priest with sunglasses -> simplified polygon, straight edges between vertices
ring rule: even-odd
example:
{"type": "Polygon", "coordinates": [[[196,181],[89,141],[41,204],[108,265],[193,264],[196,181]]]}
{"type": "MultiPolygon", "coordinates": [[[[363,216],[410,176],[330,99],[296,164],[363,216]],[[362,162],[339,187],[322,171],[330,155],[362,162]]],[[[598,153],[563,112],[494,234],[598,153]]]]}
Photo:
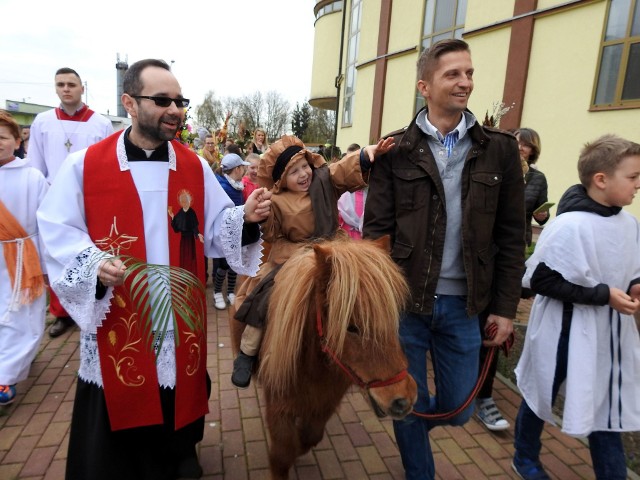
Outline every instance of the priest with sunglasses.
{"type": "Polygon", "coordinates": [[[172,480],[178,478],[200,478],[202,474],[195,447],[202,440],[211,382],[206,371],[206,318],[200,318],[200,328],[192,328],[193,321],[180,302],[206,306],[203,289],[189,287],[180,301],[175,279],[183,274],[173,269],[167,274],[156,273],[182,266],[203,282],[205,273],[204,257],[226,258],[235,270],[246,275],[254,275],[260,262],[261,241],[258,223],[266,218],[270,209],[270,192],[258,188],[243,206],[235,207],[214,177],[206,161],[174,139],[182,123],[189,100],[183,97],[180,86],[164,60],[146,59],[132,64],[124,76],[122,102],[132,119],[131,127],[68,157],[38,212],[39,230],[47,251],[47,264],[52,288],[80,327],[80,364],[67,456],[66,479],[172,480]],[[161,340],[151,345],[145,333],[145,325],[158,332],[158,312],[145,310],[136,304],[136,286],[161,284],[159,289],[148,288],[147,298],[151,304],[160,297],[171,301],[168,327],[161,340]],[[127,275],[132,257],[141,261],[143,276],[127,275]],[[189,224],[176,225],[185,200],[189,199],[189,224]],[[182,236],[192,236],[190,251],[181,248],[182,236]]]}

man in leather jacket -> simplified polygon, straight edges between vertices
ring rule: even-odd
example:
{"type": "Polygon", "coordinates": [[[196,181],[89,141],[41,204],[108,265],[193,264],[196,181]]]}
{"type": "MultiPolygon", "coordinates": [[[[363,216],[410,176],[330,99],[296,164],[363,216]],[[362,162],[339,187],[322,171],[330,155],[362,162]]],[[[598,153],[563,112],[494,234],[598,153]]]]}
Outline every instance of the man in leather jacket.
{"type": "MultiPolygon", "coordinates": [[[[482,339],[477,316],[481,311],[488,315],[487,325],[495,324],[497,331],[493,339],[483,341],[486,346],[500,345],[513,331],[512,321],[519,301],[524,263],[524,184],[516,140],[511,134],[482,126],[467,109],[468,99],[473,89],[473,68],[468,45],[463,40],[451,39],[438,42],[422,54],[418,63],[419,80],[417,86],[428,106],[420,112],[407,128],[393,134],[396,146],[376,162],[371,171],[369,196],[365,207],[364,237],[391,236],[392,257],[405,272],[411,289],[410,299],[400,323],[400,334],[409,363],[409,371],[418,383],[419,397],[414,410],[428,413],[453,411],[468,398],[477,380],[479,351],[482,339]],[[427,351],[431,351],[437,395],[430,395],[427,388],[427,351]]],[[[404,420],[394,422],[394,429],[407,479],[434,479],[435,471],[428,435],[429,429],[440,423],[410,415],[404,420]]],[[[474,412],[471,405],[446,423],[463,425],[474,412]]]]}

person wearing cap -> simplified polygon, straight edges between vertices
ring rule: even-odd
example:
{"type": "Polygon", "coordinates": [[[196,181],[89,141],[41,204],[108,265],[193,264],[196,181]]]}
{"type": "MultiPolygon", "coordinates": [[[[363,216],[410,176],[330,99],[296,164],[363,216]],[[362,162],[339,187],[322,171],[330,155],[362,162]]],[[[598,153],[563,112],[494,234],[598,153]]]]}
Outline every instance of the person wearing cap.
{"type": "MultiPolygon", "coordinates": [[[[221,165],[222,175],[216,175],[217,179],[224,190],[236,206],[244,205],[244,200],[243,193],[244,185],[242,181],[246,168],[250,163],[243,160],[238,154],[232,153],[225,154],[221,161],[221,165]]],[[[214,261],[214,304],[215,308],[221,310],[225,309],[227,305],[222,292],[223,283],[226,277],[227,283],[227,298],[230,304],[233,304],[235,298],[234,294],[237,274],[229,266],[225,258],[219,258],[214,261]]]]}
{"type": "Polygon", "coordinates": [[[240,286],[236,300],[237,313],[234,318],[247,324],[242,334],[239,352],[234,361],[232,383],[239,388],[248,388],[252,372],[261,342],[268,303],[268,297],[275,275],[279,268],[302,244],[314,239],[334,237],[339,230],[337,200],[345,191],[355,191],[367,186],[368,172],[374,157],[388,151],[394,144],[393,139],[383,139],[379,143],[357,151],[330,165],[326,161],[323,156],[307,150],[301,140],[294,136],[283,135],[279,141],[273,142],[261,158],[258,168],[258,181],[261,187],[269,188],[272,194],[270,214],[261,227],[264,241],[272,245],[267,261],[262,264],[257,275],[248,279],[240,286]]]}

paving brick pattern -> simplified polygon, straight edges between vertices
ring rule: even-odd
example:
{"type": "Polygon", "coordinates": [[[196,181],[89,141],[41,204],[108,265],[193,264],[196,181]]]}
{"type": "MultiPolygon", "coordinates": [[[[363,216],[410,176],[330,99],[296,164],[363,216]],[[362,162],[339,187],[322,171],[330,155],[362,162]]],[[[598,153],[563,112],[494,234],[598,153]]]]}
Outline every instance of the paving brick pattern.
{"type": "MultiPolygon", "coordinates": [[[[0,408],[0,480],[63,480],[78,361],[78,330],[54,339],[44,338],[38,355],[32,366],[29,378],[17,386],[19,396],[13,405],[0,408]]],[[[261,415],[264,405],[262,390],[253,383],[248,390],[237,390],[230,382],[232,355],[227,312],[215,310],[209,297],[208,367],[213,383],[204,437],[198,449],[206,480],[259,480],[268,478],[268,436],[261,415]]],[[[291,478],[300,480],[349,479],[370,479],[383,480],[404,478],[400,457],[395,443],[391,421],[376,418],[362,394],[355,387],[345,396],[338,413],[329,421],[323,441],[309,453],[299,459],[291,473],[291,478]]],[[[513,450],[513,422],[520,400],[517,391],[507,380],[497,377],[494,386],[494,399],[512,425],[506,432],[491,433],[475,419],[460,427],[441,427],[432,430],[431,439],[438,479],[517,479],[510,466],[513,450]]],[[[564,435],[556,427],[546,426],[543,436],[542,461],[554,480],[594,479],[588,449],[583,442],[564,435]]]]}

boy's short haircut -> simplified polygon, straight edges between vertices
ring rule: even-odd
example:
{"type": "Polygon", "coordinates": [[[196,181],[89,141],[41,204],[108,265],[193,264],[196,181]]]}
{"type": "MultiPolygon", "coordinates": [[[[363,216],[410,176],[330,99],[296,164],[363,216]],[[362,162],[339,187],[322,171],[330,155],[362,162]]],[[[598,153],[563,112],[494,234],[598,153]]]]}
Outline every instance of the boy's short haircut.
{"type": "Polygon", "coordinates": [[[252,152],[253,153],[249,153],[245,158],[245,161],[249,162],[253,160],[255,160],[259,161],[260,159],[260,155],[252,152]]]}
{"type": "Polygon", "coordinates": [[[640,156],[640,144],[627,140],[612,134],[605,134],[592,142],[586,143],[580,154],[578,162],[578,172],[581,184],[586,188],[590,186],[594,175],[597,173],[603,173],[607,175],[612,175],[617,168],[619,163],[626,157],[631,156],[640,156]]]}
{"type": "Polygon", "coordinates": [[[0,110],[0,126],[4,126],[8,128],[12,136],[16,139],[20,139],[20,127],[12,115],[7,112],[3,110],[0,110]]]}

